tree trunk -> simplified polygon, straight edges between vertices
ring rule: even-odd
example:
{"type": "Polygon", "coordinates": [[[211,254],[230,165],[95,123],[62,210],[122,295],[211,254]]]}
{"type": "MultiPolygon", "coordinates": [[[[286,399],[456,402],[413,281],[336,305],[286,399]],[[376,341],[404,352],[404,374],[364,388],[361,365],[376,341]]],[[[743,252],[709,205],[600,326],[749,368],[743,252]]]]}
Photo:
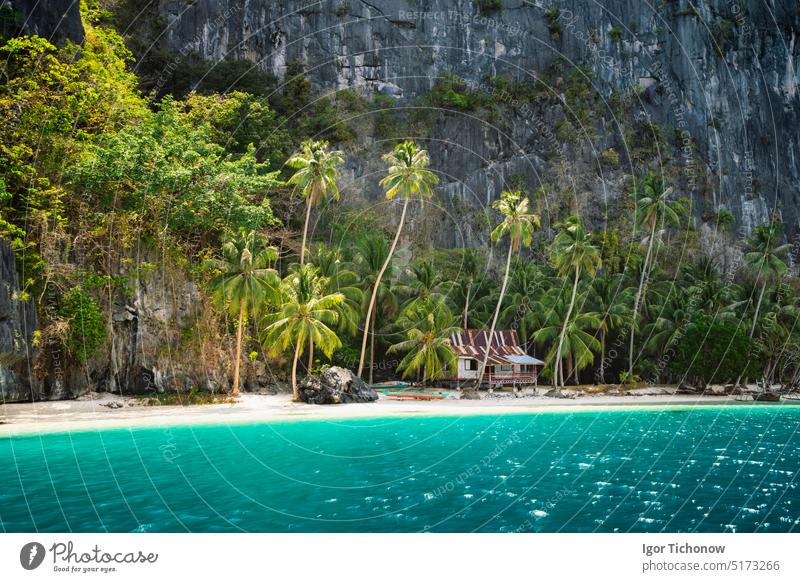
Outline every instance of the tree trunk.
{"type": "Polygon", "coordinates": [[[636,321],[648,271],[648,267],[654,242],[656,222],[654,219],[651,229],[651,232],[646,255],[639,286],[635,299],[634,308],[632,316],[630,335],[629,356],[629,366],[628,370],[629,376],[629,382],[633,378],[634,355],[634,349],[635,329],[636,321]]]}
{"type": "MultiPolygon", "coordinates": [[[[765,292],[767,282],[765,278],[762,286],[754,315],[752,324],[749,336],[752,340],[755,330],[757,323],[758,317],[765,292]]],[[[739,386],[744,375],[742,372],[736,380],[735,386],[739,386]]],[[[747,384],[749,378],[745,378],[745,384],[747,384]]]]}
{"type": "Polygon", "coordinates": [[[244,314],[244,302],[241,303],[238,321],[237,334],[236,352],[234,366],[234,373],[232,391],[233,396],[239,396],[239,385],[240,365],[244,314]]]}
{"type": "Polygon", "coordinates": [[[293,396],[292,401],[297,403],[299,400],[299,393],[297,387],[297,366],[299,358],[300,348],[301,342],[297,341],[296,347],[293,359],[292,370],[292,375],[291,379],[292,383],[292,392],[293,396]]]}
{"type": "MultiPolygon", "coordinates": [[[[510,272],[510,265],[514,244],[510,242],[509,246],[504,277],[498,301],[493,317],[489,335],[487,339],[487,348],[475,387],[475,392],[479,391],[487,364],[497,322],[504,298],[505,293],[510,272]]],[[[468,396],[472,397],[473,395],[468,396]]]]}
{"type": "Polygon", "coordinates": [[[472,282],[470,279],[467,289],[465,304],[463,316],[463,326],[464,330],[468,329],[468,317],[470,298],[471,290],[472,286],[472,282]]]}
{"type": "Polygon", "coordinates": [[[403,208],[399,225],[394,239],[388,255],[376,279],[373,289],[368,307],[364,328],[359,365],[357,374],[359,377],[362,375],[370,326],[371,318],[380,284],[383,276],[390,263],[400,237],[405,220],[409,199],[407,198],[404,202],[403,208]]]}
{"type": "MultiPolygon", "coordinates": [[[[580,276],[580,269],[578,266],[575,271],[575,275],[571,299],[565,319],[559,337],[556,355],[556,362],[560,362],[565,334],[573,310],[577,292],[577,288],[580,276]]],[[[562,370],[560,387],[563,387],[565,383],[564,380],[563,371],[562,370]]]]}
{"type": "Polygon", "coordinates": [[[313,366],[314,348],[313,340],[310,336],[309,339],[309,354],[307,370],[308,370],[308,374],[311,374],[311,371],[313,366]]]}
{"type": "Polygon", "coordinates": [[[301,267],[304,263],[304,260],[308,228],[310,220],[311,208],[311,202],[309,197],[306,197],[306,204],[307,208],[304,227],[303,234],[301,250],[300,255],[300,263],[301,267]]]}
{"type": "Polygon", "coordinates": [[[605,380],[604,376],[605,370],[605,348],[606,332],[601,330],[601,363],[599,379],[601,384],[605,384],[605,380]]]}
{"type": "Polygon", "coordinates": [[[765,292],[766,286],[766,278],[762,284],[762,285],[762,286],[754,315],[749,337],[752,338],[754,335],[760,310],[765,292]]]}

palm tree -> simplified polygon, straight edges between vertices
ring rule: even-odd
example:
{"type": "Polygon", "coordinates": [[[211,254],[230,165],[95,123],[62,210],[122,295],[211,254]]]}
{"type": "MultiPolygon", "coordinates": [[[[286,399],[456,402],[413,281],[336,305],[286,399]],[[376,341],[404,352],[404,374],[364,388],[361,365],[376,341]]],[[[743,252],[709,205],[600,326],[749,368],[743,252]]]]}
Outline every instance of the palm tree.
{"type": "Polygon", "coordinates": [[[304,264],[307,236],[310,219],[311,209],[330,195],[334,200],[338,200],[340,195],[336,182],[338,175],[338,166],[343,163],[343,152],[329,149],[326,141],[306,140],[301,147],[301,151],[294,154],[287,160],[286,165],[298,169],[287,182],[300,191],[306,202],[306,212],[300,256],[300,265],[304,264]]]}
{"type": "Polygon", "coordinates": [[[501,193],[501,198],[491,205],[503,215],[503,221],[491,232],[491,239],[496,244],[507,235],[510,240],[504,276],[489,332],[487,347],[475,387],[475,394],[465,391],[466,398],[474,398],[481,385],[487,364],[497,322],[502,306],[509,278],[512,254],[521,248],[531,246],[533,231],[541,225],[539,216],[528,212],[529,200],[519,191],[510,192],[506,191],[501,193]]]}
{"type": "MultiPolygon", "coordinates": [[[[371,297],[376,285],[377,276],[389,255],[389,242],[381,235],[364,235],[358,239],[355,246],[355,265],[361,278],[362,288],[369,295],[365,294],[362,309],[365,313],[368,306],[366,300],[367,296],[371,297]]],[[[381,328],[378,320],[391,318],[399,309],[396,289],[392,283],[393,264],[390,260],[379,285],[374,307],[374,315],[371,319],[371,325],[369,330],[370,336],[369,383],[373,382],[374,366],[376,351],[376,330],[381,328]]]]}
{"type": "Polygon", "coordinates": [[[437,184],[440,179],[431,171],[426,169],[430,163],[428,152],[420,148],[412,141],[406,141],[397,145],[392,152],[382,158],[389,164],[388,175],[381,180],[380,184],[385,190],[386,199],[391,200],[398,196],[404,200],[400,221],[393,241],[388,254],[376,278],[367,310],[358,371],[358,376],[362,375],[368,336],[375,302],[382,278],[391,261],[402,231],[409,203],[415,197],[423,201],[432,195],[431,187],[437,184]]]}
{"type": "Polygon", "coordinates": [[[403,379],[418,376],[421,370],[423,383],[441,378],[445,369],[454,369],[458,361],[458,357],[451,343],[451,336],[460,330],[456,319],[447,306],[443,298],[425,300],[412,304],[398,323],[404,330],[404,340],[391,346],[387,353],[406,353],[397,368],[402,374],[403,379]]]}
{"type": "Polygon", "coordinates": [[[317,345],[327,357],[331,357],[333,351],[341,346],[341,341],[334,330],[339,318],[339,307],[346,299],[341,293],[324,293],[324,285],[313,265],[302,265],[284,279],[280,287],[282,302],[280,309],[266,318],[262,342],[265,350],[274,355],[281,353],[294,346],[291,377],[293,401],[298,401],[299,395],[297,388],[297,363],[305,345],[317,345]]]}
{"type": "MultiPolygon", "coordinates": [[[[558,341],[558,345],[555,355],[556,371],[561,370],[560,364],[564,340],[577,297],[578,285],[582,272],[593,276],[601,263],[599,250],[594,245],[579,216],[573,215],[565,221],[560,232],[556,235],[551,249],[553,256],[554,265],[562,277],[567,277],[572,272],[574,276],[571,297],[558,341]]],[[[555,387],[564,386],[564,376],[562,370],[559,384],[559,378],[555,377],[555,387]]]]}
{"type": "Polygon", "coordinates": [[[445,284],[442,277],[434,266],[432,261],[428,260],[424,260],[415,263],[410,266],[409,271],[412,277],[409,282],[399,285],[399,290],[408,298],[400,309],[405,310],[415,303],[436,298],[441,298],[444,294],[445,288],[445,284]]]}
{"type": "Polygon", "coordinates": [[[231,314],[238,317],[236,347],[232,394],[238,396],[243,331],[245,320],[249,315],[258,315],[272,301],[277,297],[277,290],[279,283],[279,274],[269,265],[279,257],[276,249],[265,246],[264,241],[255,235],[255,231],[241,230],[238,236],[226,238],[222,246],[224,272],[212,281],[213,298],[217,304],[229,310],[231,314]]]}
{"type": "Polygon", "coordinates": [[[763,277],[761,288],[753,319],[749,336],[753,337],[758,319],[760,310],[767,284],[770,275],[780,276],[787,272],[788,267],[783,258],[790,248],[790,244],[779,244],[782,236],[782,226],[777,221],[757,226],[748,243],[750,251],[745,255],[745,261],[756,273],[756,279],[763,277]]]}
{"type": "Polygon", "coordinates": [[[605,273],[592,280],[589,290],[588,302],[593,310],[598,313],[601,319],[599,328],[601,357],[599,373],[600,383],[605,383],[605,368],[606,340],[609,333],[621,328],[630,317],[631,310],[630,305],[630,289],[622,287],[623,278],[621,274],[612,275],[605,273]]]}
{"type": "Polygon", "coordinates": [[[683,203],[669,199],[673,191],[673,187],[665,188],[659,176],[649,175],[644,178],[642,192],[638,200],[636,223],[647,231],[645,239],[647,248],[644,261],[641,268],[641,276],[633,307],[630,335],[628,376],[633,378],[635,328],[636,321],[638,317],[643,295],[651,269],[654,246],[659,233],[658,229],[668,225],[678,225],[684,209],[683,203]]]}
{"type": "Polygon", "coordinates": [[[462,325],[464,329],[468,329],[468,324],[471,296],[475,280],[479,277],[481,268],[481,257],[480,252],[476,249],[464,249],[462,258],[461,270],[465,295],[462,325]]]}
{"type": "Polygon", "coordinates": [[[594,362],[594,352],[599,351],[601,346],[594,333],[602,324],[599,314],[592,312],[580,312],[572,317],[570,313],[570,302],[565,301],[565,295],[559,288],[554,288],[543,297],[541,305],[544,316],[541,327],[534,335],[534,339],[538,344],[552,343],[544,359],[551,370],[554,379],[570,377],[574,372],[576,379],[580,370],[594,362]],[[565,375],[563,360],[567,360],[567,371],[565,375]],[[558,349],[557,337],[561,342],[561,354],[558,349]]]}

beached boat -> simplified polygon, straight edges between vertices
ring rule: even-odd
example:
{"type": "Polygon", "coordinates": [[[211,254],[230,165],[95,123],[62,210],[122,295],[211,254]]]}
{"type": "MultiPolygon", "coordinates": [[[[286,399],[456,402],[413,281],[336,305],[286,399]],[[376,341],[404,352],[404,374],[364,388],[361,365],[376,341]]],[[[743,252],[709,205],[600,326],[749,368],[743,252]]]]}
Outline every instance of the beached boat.
{"type": "Polygon", "coordinates": [[[389,392],[384,394],[390,398],[407,399],[430,400],[440,400],[446,398],[448,394],[430,394],[422,392],[389,392]]]}

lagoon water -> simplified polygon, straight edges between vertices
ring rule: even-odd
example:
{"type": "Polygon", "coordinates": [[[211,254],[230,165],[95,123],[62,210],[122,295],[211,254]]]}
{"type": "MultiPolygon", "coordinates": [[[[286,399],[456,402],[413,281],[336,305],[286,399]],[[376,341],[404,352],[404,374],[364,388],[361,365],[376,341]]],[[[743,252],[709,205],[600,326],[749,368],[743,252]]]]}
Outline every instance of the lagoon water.
{"type": "Polygon", "coordinates": [[[127,532],[131,531],[402,532],[565,532],[618,531],[786,532],[800,530],[800,407],[731,406],[491,416],[360,419],[349,421],[304,421],[249,425],[175,427],[160,429],[122,429],[0,439],[0,523],[3,531],[127,532]]]}

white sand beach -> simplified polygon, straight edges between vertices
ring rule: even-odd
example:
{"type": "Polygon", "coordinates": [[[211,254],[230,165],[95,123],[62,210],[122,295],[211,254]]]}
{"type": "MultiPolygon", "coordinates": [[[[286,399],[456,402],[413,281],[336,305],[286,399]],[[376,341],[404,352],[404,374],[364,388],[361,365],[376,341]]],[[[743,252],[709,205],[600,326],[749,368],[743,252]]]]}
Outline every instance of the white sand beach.
{"type": "MultiPolygon", "coordinates": [[[[571,399],[557,399],[540,396],[516,397],[509,395],[472,400],[449,399],[429,401],[396,400],[382,395],[377,402],[321,406],[290,402],[289,395],[261,395],[243,394],[237,403],[183,406],[142,406],[136,399],[106,394],[95,394],[80,400],[0,404],[0,438],[9,436],[117,428],[160,427],[184,425],[258,423],[303,420],[329,420],[410,416],[448,416],[534,413],[612,409],[616,410],[683,406],[692,407],[752,404],[748,397],[674,394],[668,388],[655,395],[652,389],[639,393],[631,391],[625,395],[584,395],[571,399]]],[[[777,406],[800,405],[800,401],[784,401],[777,406]]]]}

